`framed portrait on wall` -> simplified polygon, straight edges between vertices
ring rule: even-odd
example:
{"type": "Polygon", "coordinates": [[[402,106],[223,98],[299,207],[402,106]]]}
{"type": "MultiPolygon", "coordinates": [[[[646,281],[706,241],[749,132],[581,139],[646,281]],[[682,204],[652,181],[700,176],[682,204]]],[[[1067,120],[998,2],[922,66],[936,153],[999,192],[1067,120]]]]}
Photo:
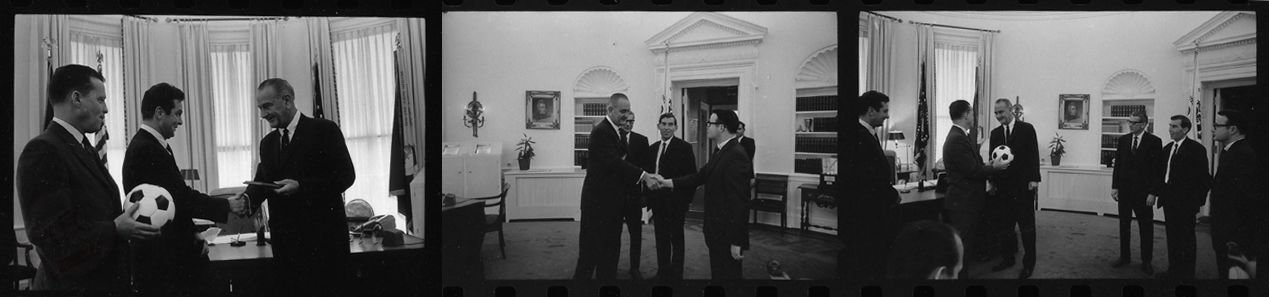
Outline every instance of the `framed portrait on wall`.
{"type": "Polygon", "coordinates": [[[556,130],[560,129],[560,91],[526,91],[526,116],[525,120],[527,129],[539,129],[556,130]]]}
{"type": "Polygon", "coordinates": [[[1089,122],[1089,110],[1090,94],[1059,94],[1059,128],[1069,130],[1088,130],[1089,122]]]}

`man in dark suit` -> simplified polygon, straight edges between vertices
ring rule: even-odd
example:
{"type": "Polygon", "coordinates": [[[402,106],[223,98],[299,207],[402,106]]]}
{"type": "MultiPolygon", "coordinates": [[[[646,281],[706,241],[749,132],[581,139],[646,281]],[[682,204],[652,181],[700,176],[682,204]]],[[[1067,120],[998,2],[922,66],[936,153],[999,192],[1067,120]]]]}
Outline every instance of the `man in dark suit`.
{"type": "Polygon", "coordinates": [[[1211,185],[1211,176],[1208,171],[1208,162],[1206,150],[1200,143],[1185,136],[1191,131],[1192,122],[1186,117],[1181,115],[1173,115],[1169,124],[1169,134],[1172,141],[1163,148],[1164,160],[1164,179],[1156,194],[1158,198],[1158,207],[1163,208],[1166,219],[1166,231],[1168,255],[1168,271],[1159,274],[1159,278],[1181,278],[1190,279],[1195,277],[1196,250],[1195,217],[1200,207],[1205,204],[1207,193],[1211,185]]]}
{"type": "Polygon", "coordinates": [[[850,198],[838,197],[838,236],[844,247],[838,256],[838,272],[843,279],[852,281],[881,279],[886,273],[889,247],[898,231],[897,208],[900,201],[899,193],[891,185],[892,166],[873,132],[876,127],[881,126],[888,117],[890,99],[886,95],[876,91],[868,91],[858,97],[856,114],[858,121],[853,130],[855,134],[856,161],[846,172],[844,180],[855,182],[856,186],[848,188],[850,198]]]}
{"type": "Polygon", "coordinates": [[[745,136],[746,126],[744,122],[740,122],[738,132],[738,140],[741,145],[750,156],[751,163],[756,153],[756,148],[754,139],[750,137],[745,136]]]}
{"type": "Polygon", "coordinates": [[[1241,111],[1225,110],[1219,112],[1214,119],[1213,138],[1222,145],[1211,191],[1211,207],[1210,211],[1213,248],[1215,252],[1217,271],[1222,279],[1229,279],[1230,265],[1228,243],[1235,243],[1247,259],[1255,259],[1264,240],[1263,235],[1258,235],[1266,226],[1263,221],[1266,190],[1263,179],[1265,173],[1260,163],[1259,156],[1247,136],[1251,130],[1249,116],[1241,111]]]}
{"type": "Polygon", "coordinates": [[[625,121],[626,117],[630,112],[630,102],[626,94],[616,93],[611,96],[607,108],[608,113],[605,118],[595,125],[589,136],[587,167],[581,195],[581,218],[579,234],[578,262],[575,268],[574,279],[587,279],[614,280],[620,253],[620,241],[623,205],[629,191],[627,186],[641,183],[647,185],[657,182],[652,175],[647,173],[637,164],[626,160],[625,156],[630,153],[627,138],[618,132],[618,124],[625,121]]]}
{"type": "MultiPolygon", "coordinates": [[[[647,203],[653,213],[658,269],[657,278],[661,280],[681,280],[684,266],[684,220],[695,193],[695,188],[681,188],[679,189],[662,189],[650,192],[647,203]]],[[[679,178],[696,172],[694,154],[690,145],[685,141],[672,135],[678,130],[676,117],[670,113],[660,115],[658,124],[661,140],[651,145],[650,151],[654,159],[652,172],[666,178],[679,178]]]]}
{"type": "MultiPolygon", "coordinates": [[[[948,172],[946,178],[950,185],[944,200],[944,207],[951,223],[962,234],[974,234],[985,203],[986,179],[1008,168],[1009,164],[992,162],[986,166],[978,152],[978,145],[969,137],[970,131],[968,127],[973,127],[974,116],[970,103],[964,100],[957,100],[948,107],[954,124],[951,128],[943,145],[943,160],[948,172]]],[[[973,255],[977,244],[972,236],[963,236],[965,255],[973,255]]],[[[960,278],[964,279],[969,277],[966,271],[962,269],[960,278]]]]}
{"type": "Polygon", "coordinates": [[[174,136],[176,129],[182,124],[184,93],[177,88],[166,83],[159,83],[146,91],[141,102],[142,125],[128,146],[122,168],[124,189],[131,189],[141,184],[151,184],[167,189],[176,205],[174,218],[162,228],[163,234],[154,240],[134,241],[134,277],[137,291],[143,295],[161,296],[202,294],[208,291],[203,282],[208,278],[209,260],[203,249],[205,243],[197,238],[192,218],[199,218],[222,222],[227,221],[230,211],[242,212],[245,202],[238,196],[231,200],[210,197],[186,185],[166,140],[174,136]]]}
{"type": "Polygon", "coordinates": [[[1035,192],[1040,180],[1038,142],[1034,128],[1031,124],[1014,119],[1012,103],[1008,99],[1000,98],[995,101],[994,115],[1001,125],[990,132],[990,150],[1002,145],[1009,146],[1014,157],[1008,169],[992,177],[989,181],[994,195],[988,195],[987,212],[993,212],[994,221],[999,224],[988,233],[995,236],[991,237],[998,245],[1003,261],[991,270],[1001,271],[1014,265],[1018,234],[1014,230],[1015,225],[1019,228],[1025,253],[1023,259],[1023,268],[1019,274],[1020,279],[1030,278],[1036,263],[1035,192]]]}
{"type": "Polygon", "coordinates": [[[28,141],[18,159],[15,183],[28,238],[35,246],[41,263],[32,282],[32,288],[38,290],[126,291],[128,285],[126,262],[128,239],[148,239],[159,235],[159,229],[132,219],[136,206],[123,211],[118,187],[84,134],[101,131],[107,111],[104,78],[99,72],[83,65],[67,65],[55,69],[48,87],[48,98],[53,114],[52,121],[40,135],[28,141]]]}
{"type": "Polygon", "coordinates": [[[349,240],[342,193],[355,182],[354,168],[342,133],[337,124],[328,120],[307,117],[295,109],[293,88],[285,79],[273,78],[263,81],[256,89],[255,100],[262,117],[275,129],[265,136],[260,143],[260,160],[253,181],[281,185],[275,189],[252,185],[244,193],[254,210],[265,200],[271,201],[269,223],[275,272],[281,283],[274,289],[286,295],[342,295],[343,285],[348,279],[349,240]]]}
{"type": "Polygon", "coordinates": [[[734,112],[725,110],[713,110],[707,126],[707,136],[716,143],[715,151],[707,164],[696,173],[666,181],[655,175],[661,187],[676,188],[693,188],[704,184],[706,203],[704,229],[706,244],[709,252],[712,280],[737,280],[743,278],[742,269],[743,250],[749,249],[748,234],[748,202],[751,198],[750,179],[754,176],[752,164],[744,150],[735,139],[739,120],[734,112]]]}
{"type": "MultiPolygon", "coordinates": [[[[646,206],[643,187],[637,184],[628,185],[627,199],[623,200],[624,204],[622,214],[623,220],[630,235],[629,258],[630,262],[629,271],[632,280],[643,280],[640,269],[643,210],[646,206]]],[[[635,120],[634,112],[630,112],[623,123],[619,128],[619,132],[628,140],[626,160],[638,166],[646,172],[652,170],[649,164],[648,140],[645,136],[632,131],[635,120]]]]}
{"type": "Polygon", "coordinates": [[[1148,117],[1144,112],[1136,111],[1129,117],[1131,132],[1119,137],[1112,182],[1112,196],[1119,204],[1120,258],[1111,266],[1120,268],[1131,262],[1130,237],[1131,221],[1135,212],[1140,232],[1140,247],[1142,255],[1142,271],[1153,276],[1152,258],[1153,228],[1153,212],[1151,208],[1156,200],[1155,194],[1163,176],[1162,165],[1165,160],[1162,160],[1161,139],[1144,130],[1148,124],[1148,117]]]}

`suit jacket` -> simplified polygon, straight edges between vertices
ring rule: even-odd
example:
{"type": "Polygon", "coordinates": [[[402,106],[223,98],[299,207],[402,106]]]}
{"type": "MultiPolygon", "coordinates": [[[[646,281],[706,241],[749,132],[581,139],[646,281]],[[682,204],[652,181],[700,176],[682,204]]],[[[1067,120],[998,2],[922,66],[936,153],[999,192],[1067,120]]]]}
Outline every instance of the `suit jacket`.
{"type": "MultiPolygon", "coordinates": [[[[1195,210],[1205,204],[1207,193],[1211,187],[1212,179],[1207,169],[1208,162],[1206,149],[1194,139],[1185,139],[1172,157],[1171,165],[1170,180],[1163,182],[1156,194],[1160,196],[1159,203],[1165,207],[1176,207],[1195,210]]],[[[1168,156],[1175,144],[1170,143],[1163,148],[1162,166],[1166,177],[1168,166],[1168,156]]]]}
{"type": "Polygon", "coordinates": [[[1162,163],[1167,161],[1161,151],[1161,139],[1145,131],[1136,150],[1132,149],[1133,136],[1132,132],[1119,137],[1112,182],[1112,189],[1118,189],[1122,192],[1128,192],[1143,195],[1157,193],[1163,177],[1162,163]]]}
{"type": "Polygon", "coordinates": [[[990,179],[997,189],[997,194],[1004,197],[1033,199],[1027,189],[1029,182],[1040,182],[1038,142],[1034,128],[1031,124],[1015,120],[1014,128],[1009,134],[1009,139],[1005,139],[1004,125],[995,128],[990,132],[990,151],[1001,145],[1009,146],[1015,159],[1010,164],[1004,171],[990,179]]]}
{"type": "MultiPolygon", "coordinates": [[[[627,150],[628,154],[626,160],[634,164],[645,172],[649,172],[653,171],[652,167],[655,160],[650,159],[652,156],[646,148],[649,147],[648,140],[645,136],[634,132],[629,132],[627,150]]],[[[629,187],[629,195],[631,199],[644,199],[644,187],[640,184],[631,184],[629,187]]]]}
{"type": "Polygon", "coordinates": [[[952,126],[943,147],[943,159],[948,173],[946,178],[950,184],[944,202],[944,207],[949,210],[957,211],[964,210],[978,210],[984,206],[986,179],[996,171],[985,165],[974,143],[964,131],[958,127],[952,126]]]}
{"type": "Polygon", "coordinates": [[[161,229],[162,233],[158,238],[144,241],[133,241],[136,248],[135,258],[137,262],[136,273],[147,273],[160,277],[183,273],[191,263],[208,260],[201,254],[203,243],[197,238],[192,218],[202,218],[224,223],[230,210],[228,200],[210,197],[186,185],[174,158],[154,135],[142,129],[137,132],[128,145],[122,168],[123,182],[124,188],[130,190],[141,184],[151,184],[164,188],[171,194],[176,206],[175,217],[161,229]]]}
{"type": "MultiPolygon", "coordinates": [[[[652,161],[649,172],[657,173],[666,178],[671,179],[686,176],[697,172],[695,158],[690,144],[680,138],[672,137],[661,159],[660,172],[656,172],[656,157],[661,154],[662,141],[658,141],[649,147],[650,157],[652,161]]],[[[695,188],[676,188],[652,191],[653,198],[649,199],[648,204],[655,211],[662,208],[675,211],[681,210],[685,211],[693,200],[695,188]]]]}
{"type": "Polygon", "coordinates": [[[627,195],[631,185],[637,184],[644,171],[639,164],[629,161],[623,157],[629,153],[629,146],[622,144],[616,128],[605,118],[595,125],[589,136],[587,166],[586,175],[584,179],[581,197],[581,211],[584,219],[619,220],[622,201],[627,195]]]}
{"type": "Polygon", "coordinates": [[[749,249],[748,236],[748,218],[749,210],[748,203],[751,198],[750,179],[754,176],[752,163],[743,148],[736,141],[730,140],[715,155],[710,158],[709,162],[696,173],[673,179],[674,187],[693,189],[701,184],[705,186],[704,198],[706,202],[704,232],[707,246],[737,245],[744,249],[749,249]]]}
{"type": "Polygon", "coordinates": [[[754,139],[750,137],[744,136],[740,141],[741,146],[745,149],[745,152],[749,154],[750,161],[752,162],[756,153],[756,148],[754,139]]]}
{"type": "MultiPolygon", "coordinates": [[[[280,151],[281,132],[276,130],[266,135],[260,143],[260,160],[253,181],[269,183],[285,179],[293,179],[299,182],[298,192],[289,196],[282,196],[275,193],[273,189],[257,186],[248,186],[246,192],[254,210],[264,201],[270,199],[270,216],[269,225],[275,238],[290,238],[297,241],[294,245],[312,249],[314,253],[304,253],[305,258],[320,258],[328,253],[347,254],[349,249],[346,219],[342,193],[355,182],[354,168],[341,130],[334,122],[323,119],[315,119],[296,113],[301,117],[285,151],[280,151]]],[[[298,257],[302,255],[285,255],[275,252],[276,257],[298,257]]]]}
{"type": "Polygon", "coordinates": [[[838,197],[838,209],[841,227],[839,230],[847,230],[839,233],[839,237],[848,241],[853,240],[862,232],[876,229],[874,225],[886,221],[890,216],[888,212],[898,206],[900,200],[898,191],[893,188],[891,184],[892,165],[885,155],[880,144],[870,131],[871,129],[856,122],[854,130],[856,151],[855,162],[851,170],[847,170],[848,174],[854,174],[844,179],[853,182],[858,186],[846,188],[849,193],[846,197],[838,197]],[[853,197],[849,199],[841,198],[853,197]]]}
{"type": "Polygon", "coordinates": [[[1234,143],[1231,147],[1220,155],[1219,164],[1211,191],[1211,207],[1210,211],[1213,233],[1222,233],[1227,235],[1231,241],[1239,242],[1242,251],[1249,256],[1253,256],[1258,251],[1254,244],[1260,229],[1266,228],[1262,223],[1266,189],[1262,178],[1265,173],[1258,160],[1258,156],[1249,139],[1244,139],[1234,143]]]}
{"type": "Polygon", "coordinates": [[[81,144],[63,126],[51,122],[44,132],[27,143],[17,161],[16,186],[28,237],[37,249],[41,264],[33,281],[33,288],[44,290],[53,289],[124,290],[127,284],[127,275],[123,260],[126,254],[127,239],[116,236],[114,219],[123,212],[118,186],[95,154],[81,144]]]}

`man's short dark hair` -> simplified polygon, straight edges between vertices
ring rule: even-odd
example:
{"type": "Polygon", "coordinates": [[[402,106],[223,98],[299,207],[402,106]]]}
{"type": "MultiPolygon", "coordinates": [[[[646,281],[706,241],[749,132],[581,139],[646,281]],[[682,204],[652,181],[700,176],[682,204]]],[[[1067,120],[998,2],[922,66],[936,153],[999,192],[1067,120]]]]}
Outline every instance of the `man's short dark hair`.
{"type": "Polygon", "coordinates": [[[144,94],[141,103],[141,108],[142,118],[146,120],[152,119],[155,114],[155,108],[157,107],[162,109],[166,112],[170,113],[175,106],[174,100],[186,100],[185,95],[183,91],[167,83],[163,82],[150,87],[144,94]]]}
{"type": "Polygon", "coordinates": [[[658,119],[658,123],[665,118],[669,118],[674,119],[675,124],[677,125],[677,120],[676,116],[672,113],[667,112],[660,115],[658,119]]]}
{"type": "Polygon", "coordinates": [[[262,90],[266,87],[271,87],[276,93],[277,91],[277,96],[282,97],[285,95],[290,95],[293,101],[294,97],[294,90],[290,83],[286,80],[281,78],[270,78],[260,83],[256,90],[262,90]]]}
{"type": "Polygon", "coordinates": [[[971,106],[969,102],[965,100],[957,100],[950,104],[949,109],[949,114],[953,120],[958,120],[964,118],[964,116],[970,112],[971,106]]]}
{"type": "Polygon", "coordinates": [[[615,93],[610,96],[609,101],[609,106],[615,106],[618,100],[623,99],[629,100],[628,96],[623,93],[615,93]]]}
{"type": "Polygon", "coordinates": [[[907,224],[897,236],[891,247],[887,267],[887,277],[891,279],[898,279],[911,280],[928,278],[933,271],[939,267],[947,267],[952,270],[963,259],[958,250],[956,241],[957,231],[949,225],[931,220],[924,220],[907,224]]]}
{"type": "Polygon", "coordinates": [[[890,100],[888,96],[882,93],[875,91],[868,91],[859,96],[857,116],[861,116],[865,114],[870,110],[880,110],[883,106],[884,103],[888,103],[890,100]]]}
{"type": "Polygon", "coordinates": [[[999,99],[995,100],[995,104],[1005,103],[1006,107],[1010,107],[1012,106],[1012,102],[1009,99],[1005,98],[997,98],[999,99]]]}
{"type": "Polygon", "coordinates": [[[742,121],[738,121],[738,127],[742,129],[746,127],[745,123],[742,121]]]}
{"type": "Polygon", "coordinates": [[[1240,134],[1245,135],[1249,135],[1252,129],[1251,124],[1245,113],[1239,110],[1223,110],[1218,112],[1218,115],[1225,116],[1227,119],[1226,125],[1236,127],[1238,128],[1240,134]]]}
{"type": "Polygon", "coordinates": [[[53,73],[47,88],[48,99],[50,104],[59,104],[65,102],[68,95],[73,91],[77,91],[82,94],[86,94],[93,89],[93,84],[91,79],[95,78],[105,83],[105,80],[101,73],[87,66],[75,64],[69,64],[57,68],[53,73]]]}
{"type": "Polygon", "coordinates": [[[710,112],[717,116],[717,123],[723,125],[729,133],[737,133],[739,125],[739,121],[737,116],[734,111],[718,109],[715,109],[710,112]]]}
{"type": "Polygon", "coordinates": [[[1182,128],[1189,129],[1192,127],[1192,123],[1188,117],[1181,115],[1175,115],[1170,118],[1170,119],[1174,121],[1179,120],[1182,128]]]}
{"type": "Polygon", "coordinates": [[[1149,118],[1147,114],[1144,111],[1140,110],[1135,110],[1137,111],[1133,111],[1130,115],[1134,117],[1138,117],[1142,123],[1147,123],[1149,122],[1149,118]]]}

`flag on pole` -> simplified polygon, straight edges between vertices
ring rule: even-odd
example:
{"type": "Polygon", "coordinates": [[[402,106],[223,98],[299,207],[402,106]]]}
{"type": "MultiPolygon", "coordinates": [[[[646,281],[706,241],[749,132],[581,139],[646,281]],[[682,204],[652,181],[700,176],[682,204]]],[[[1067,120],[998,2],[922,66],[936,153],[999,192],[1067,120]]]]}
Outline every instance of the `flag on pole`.
{"type": "Polygon", "coordinates": [[[324,114],[323,105],[323,101],[321,96],[320,73],[318,63],[314,62],[311,67],[311,71],[313,75],[314,91],[314,117],[319,118],[325,119],[324,114]]]}
{"type": "MultiPolygon", "coordinates": [[[[46,66],[49,74],[48,81],[51,82],[53,77],[54,69],[52,65],[52,44],[47,38],[44,40],[46,48],[46,66]]],[[[45,98],[46,104],[43,124],[43,128],[47,129],[45,128],[50,124],[53,117],[53,112],[50,99],[49,98],[45,98]]],[[[51,97],[54,95],[52,94],[46,94],[46,96],[51,97]]]]}
{"type": "MultiPolygon", "coordinates": [[[[106,145],[109,135],[105,122],[103,120],[102,126],[96,135],[95,149],[103,166],[108,166],[106,145]]],[[[103,72],[102,64],[105,56],[99,51],[96,53],[97,65],[96,69],[99,73],[103,72]]]]}
{"type": "Polygon", "coordinates": [[[927,153],[927,148],[929,145],[930,132],[929,119],[929,110],[927,96],[925,63],[922,61],[920,73],[920,87],[918,99],[917,112],[916,134],[914,158],[923,176],[926,169],[927,153]]]}
{"type": "Polygon", "coordinates": [[[979,77],[979,69],[976,65],[975,72],[975,77],[974,85],[975,91],[971,103],[974,116],[974,121],[973,128],[970,132],[970,136],[977,146],[976,149],[980,148],[982,143],[980,143],[980,131],[983,130],[983,126],[981,117],[979,99],[980,94],[979,77]]]}
{"type": "MultiPolygon", "coordinates": [[[[392,123],[392,132],[390,148],[389,181],[389,194],[397,198],[398,206],[397,211],[405,217],[406,226],[413,227],[412,209],[412,202],[410,198],[409,185],[412,179],[412,172],[407,172],[407,168],[414,168],[414,164],[406,164],[414,160],[406,160],[402,119],[404,94],[403,82],[404,78],[399,62],[399,56],[402,52],[399,48],[394,50],[393,61],[395,81],[395,89],[394,112],[392,123]]],[[[422,232],[422,230],[414,230],[414,232],[422,232]]]]}

